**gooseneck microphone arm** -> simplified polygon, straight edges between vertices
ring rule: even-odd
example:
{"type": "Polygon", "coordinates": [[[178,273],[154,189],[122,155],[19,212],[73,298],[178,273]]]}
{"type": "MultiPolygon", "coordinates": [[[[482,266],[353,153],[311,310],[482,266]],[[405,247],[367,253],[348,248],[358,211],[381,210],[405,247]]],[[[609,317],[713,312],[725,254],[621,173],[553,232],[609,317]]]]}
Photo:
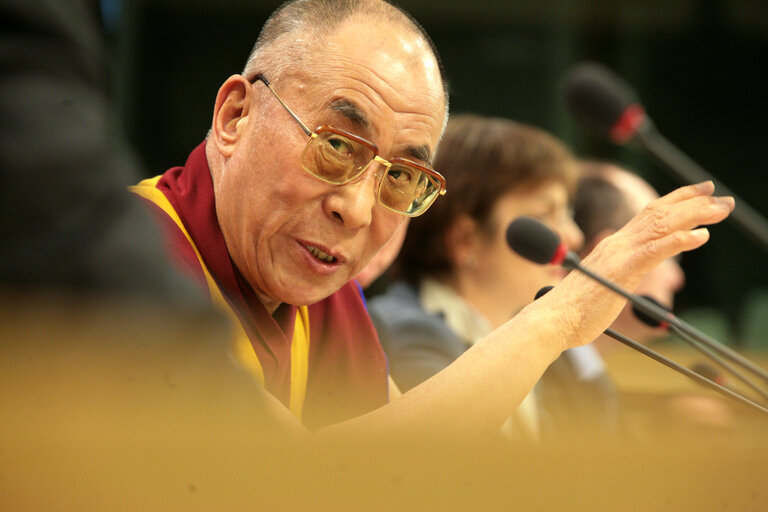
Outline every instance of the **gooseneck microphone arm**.
{"type": "Polygon", "coordinates": [[[726,361],[725,361],[708,348],[676,327],[670,326],[670,329],[678,336],[711,360],[723,368],[740,381],[762,397],[764,400],[768,401],[768,393],[755,384],[747,378],[737,369],[726,361]]]}
{"type": "MultiPolygon", "coordinates": [[[[725,361],[709,348],[706,347],[683,332],[679,329],[672,327],[671,330],[681,338],[686,341],[694,348],[709,358],[742,382],[748,386],[765,399],[768,400],[768,394],[748,379],[738,370],[725,361]]],[[[669,322],[660,322],[638,310],[636,306],[632,304],[632,312],[639,321],[650,327],[666,330],[670,330],[669,322]]],[[[644,294],[643,297],[662,307],[654,298],[644,294]]],[[[666,310],[669,314],[671,311],[666,310]]]]}
{"type": "Polygon", "coordinates": [[[671,174],[683,184],[694,183],[710,180],[714,182],[718,194],[732,196],[736,202],[736,206],[729,217],[743,234],[751,239],[765,251],[768,252],[768,221],[745,201],[739,197],[676,147],[653,127],[652,123],[648,122],[640,126],[636,133],[635,138],[638,144],[669,170],[671,174]]]}
{"type": "MultiPolygon", "coordinates": [[[[675,327],[670,327],[668,322],[660,322],[653,318],[639,311],[635,305],[632,305],[632,312],[637,320],[653,328],[657,328],[665,330],[670,330],[708,358],[727,371],[743,383],[752,389],[764,399],[768,401],[768,393],[767,393],[744,376],[741,372],[719,356],[713,351],[675,327]]],[[[662,307],[664,307],[649,296],[643,295],[644,298],[662,307]]],[[[670,313],[669,309],[664,309],[670,313]]]]}
{"type": "MultiPolygon", "coordinates": [[[[679,373],[688,377],[698,382],[728,398],[732,399],[757,410],[762,413],[768,415],[768,409],[737,393],[673,361],[612,329],[608,328],[603,332],[608,336],[679,373]]],[[[554,287],[550,286],[546,286],[538,291],[535,298],[538,299],[549,291],[554,287]]]]}
{"type": "Polygon", "coordinates": [[[627,346],[682,374],[706,386],[722,395],[746,405],[768,415],[768,409],[719,384],[718,384],[687,368],[671,360],[633,340],[609,328],[605,330],[605,334],[627,346]]]}
{"type": "MultiPolygon", "coordinates": [[[[631,293],[580,264],[580,260],[573,252],[569,252],[561,263],[564,267],[581,272],[630,301],[639,311],[661,322],[666,322],[679,336],[682,332],[687,337],[681,336],[684,340],[688,341],[690,337],[716,352],[723,357],[737,364],[768,382],[768,373],[764,370],[739,354],[678,318],[659,305],[643,297],[631,293]]],[[[761,395],[766,396],[761,390],[761,395]]]]}

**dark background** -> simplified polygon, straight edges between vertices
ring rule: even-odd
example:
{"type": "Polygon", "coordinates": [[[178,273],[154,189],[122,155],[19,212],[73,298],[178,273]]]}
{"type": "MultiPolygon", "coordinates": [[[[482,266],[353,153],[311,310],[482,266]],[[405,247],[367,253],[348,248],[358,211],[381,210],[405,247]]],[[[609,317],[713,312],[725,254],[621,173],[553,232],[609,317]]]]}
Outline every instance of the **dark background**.
{"type": "MultiPolygon", "coordinates": [[[[611,0],[577,1],[446,0],[439,2],[413,0],[400,3],[423,24],[437,45],[450,80],[452,113],[470,112],[507,117],[543,127],[567,141],[579,156],[614,160],[636,170],[663,193],[678,185],[657,165],[635,148],[615,148],[584,133],[569,119],[557,92],[558,81],[571,64],[586,59],[603,62],[631,82],[662,133],[759,211],[768,216],[766,168],[763,152],[768,136],[764,126],[768,118],[768,3],[764,0],[611,0]]],[[[113,52],[114,94],[121,124],[140,154],[149,176],[184,162],[189,151],[202,140],[210,124],[213,102],[219,86],[229,75],[240,72],[262,23],[279,2],[235,0],[123,0],[120,16],[108,24],[113,52]]],[[[701,328],[741,346],[768,346],[768,271],[765,252],[728,224],[711,228],[712,238],[707,246],[682,258],[688,281],[675,309],[698,321],[701,328]]]]}

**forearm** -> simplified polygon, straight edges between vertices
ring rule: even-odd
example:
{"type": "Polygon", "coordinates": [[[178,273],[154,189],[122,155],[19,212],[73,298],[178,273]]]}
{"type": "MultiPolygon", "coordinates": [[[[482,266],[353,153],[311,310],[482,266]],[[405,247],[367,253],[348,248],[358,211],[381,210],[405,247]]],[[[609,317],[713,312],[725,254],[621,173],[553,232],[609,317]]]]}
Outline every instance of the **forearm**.
{"type": "Polygon", "coordinates": [[[514,318],[478,342],[448,367],[386,406],[363,416],[329,427],[322,432],[327,435],[343,435],[347,433],[364,432],[374,435],[392,433],[433,435],[437,432],[458,434],[495,433],[533,387],[548,366],[564,349],[561,313],[536,304],[523,310],[514,318]]]}
{"type": "MultiPolygon", "coordinates": [[[[508,322],[479,342],[447,368],[391,403],[371,413],[327,429],[326,435],[358,431],[372,433],[402,432],[428,435],[449,430],[458,434],[495,432],[529,392],[551,362],[565,349],[585,344],[596,338],[617,316],[624,304],[623,299],[580,273],[572,272],[552,291],[526,308],[508,322]]],[[[734,207],[732,198],[710,198],[714,188],[710,182],[682,188],[654,201],[620,231],[603,241],[584,262],[585,266],[628,289],[634,289],[643,275],[662,261],[678,253],[700,247],[708,238],[708,231],[696,227],[722,221],[734,207]]]]}

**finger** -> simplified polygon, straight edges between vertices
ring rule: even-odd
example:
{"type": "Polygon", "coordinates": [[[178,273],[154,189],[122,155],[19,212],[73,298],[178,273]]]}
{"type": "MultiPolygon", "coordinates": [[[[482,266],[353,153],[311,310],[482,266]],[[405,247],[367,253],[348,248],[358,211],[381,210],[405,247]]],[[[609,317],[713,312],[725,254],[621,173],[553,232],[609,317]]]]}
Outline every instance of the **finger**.
{"type": "Polygon", "coordinates": [[[653,241],[646,244],[637,256],[642,261],[662,261],[675,256],[680,253],[696,249],[705,244],[709,239],[709,232],[707,228],[700,228],[688,231],[677,231],[665,237],[653,241]]]}
{"type": "Polygon", "coordinates": [[[665,207],[650,208],[637,220],[642,229],[650,239],[663,237],[680,230],[690,230],[699,226],[715,224],[726,218],[734,208],[735,203],[732,197],[697,196],[665,207]]]}
{"type": "Polygon", "coordinates": [[[672,204],[695,197],[702,196],[710,196],[714,193],[715,187],[713,181],[705,181],[703,182],[682,187],[681,187],[651,202],[650,205],[660,206],[672,204]]]}

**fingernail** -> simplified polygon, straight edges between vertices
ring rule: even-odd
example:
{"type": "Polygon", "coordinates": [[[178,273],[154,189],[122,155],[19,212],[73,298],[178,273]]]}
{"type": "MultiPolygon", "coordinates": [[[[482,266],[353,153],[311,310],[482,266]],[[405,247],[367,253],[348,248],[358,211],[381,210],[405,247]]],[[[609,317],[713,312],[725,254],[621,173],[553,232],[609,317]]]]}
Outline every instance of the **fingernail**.
{"type": "Polygon", "coordinates": [[[704,241],[708,240],[709,236],[709,232],[707,228],[698,228],[691,231],[691,235],[698,239],[702,241],[704,241]]]}
{"type": "Polygon", "coordinates": [[[719,209],[725,209],[731,211],[735,206],[735,201],[733,197],[727,196],[718,197],[714,198],[715,200],[714,206],[719,209]]]}
{"type": "Polygon", "coordinates": [[[703,182],[696,184],[696,188],[701,191],[705,191],[710,190],[713,188],[713,182],[710,180],[708,180],[703,182]]]}

